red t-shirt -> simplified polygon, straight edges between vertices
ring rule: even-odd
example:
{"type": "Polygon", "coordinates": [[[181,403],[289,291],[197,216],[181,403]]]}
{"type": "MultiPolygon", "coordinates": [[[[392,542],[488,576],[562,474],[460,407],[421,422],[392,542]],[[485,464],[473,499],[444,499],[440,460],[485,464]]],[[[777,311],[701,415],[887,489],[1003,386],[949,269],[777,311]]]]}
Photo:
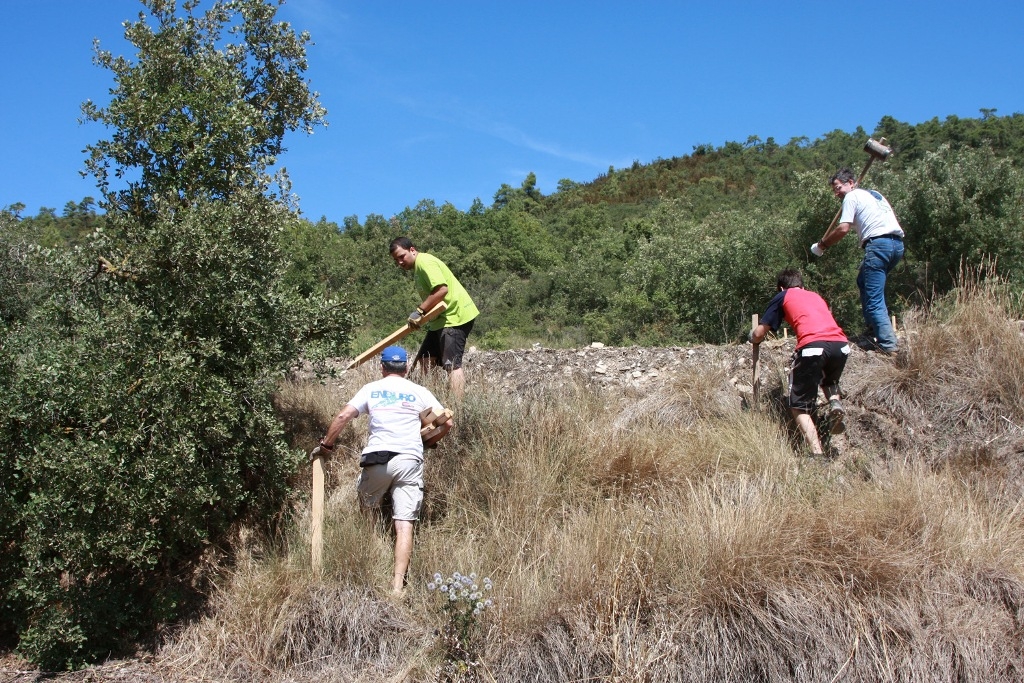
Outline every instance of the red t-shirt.
{"type": "Polygon", "coordinates": [[[848,342],[847,338],[836,322],[823,298],[817,293],[800,288],[789,288],[781,291],[770,301],[760,321],[776,332],[784,319],[794,330],[797,336],[797,349],[813,342],[830,341],[848,342]]]}

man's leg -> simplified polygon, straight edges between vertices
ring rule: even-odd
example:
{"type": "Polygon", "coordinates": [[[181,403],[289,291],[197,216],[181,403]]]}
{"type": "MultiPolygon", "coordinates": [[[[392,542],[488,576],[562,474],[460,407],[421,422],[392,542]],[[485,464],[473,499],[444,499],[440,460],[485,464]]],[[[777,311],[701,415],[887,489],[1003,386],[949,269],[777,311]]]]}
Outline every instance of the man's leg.
{"type": "Polygon", "coordinates": [[[847,362],[850,347],[848,343],[833,342],[826,346],[826,353],[822,376],[821,387],[828,401],[831,421],[830,434],[838,434],[845,431],[845,411],[841,403],[840,378],[847,362]]]}
{"type": "Polygon", "coordinates": [[[462,368],[458,368],[449,372],[449,383],[453,397],[460,400],[464,394],[465,388],[465,377],[462,368]]]}
{"type": "Polygon", "coordinates": [[[794,408],[790,411],[813,455],[822,455],[823,451],[814,422],[810,414],[806,411],[794,408]]]}
{"type": "Polygon", "coordinates": [[[885,298],[885,289],[887,274],[899,261],[902,256],[902,243],[894,240],[883,239],[870,242],[865,249],[865,253],[858,275],[857,282],[860,292],[863,316],[866,324],[873,333],[880,348],[885,351],[895,351],[897,347],[897,339],[892,327],[885,298]]]}
{"type": "Polygon", "coordinates": [[[825,350],[820,343],[813,343],[798,350],[794,354],[789,383],[790,387],[789,402],[791,413],[806,442],[811,450],[812,454],[821,455],[823,452],[816,428],[809,412],[813,409],[817,400],[819,385],[823,376],[823,368],[825,357],[825,350]]]}
{"type": "Polygon", "coordinates": [[[404,591],[405,579],[410,564],[413,544],[413,522],[405,520],[394,520],[395,536],[395,546],[394,569],[392,594],[400,594],[404,591]]]}
{"type": "Polygon", "coordinates": [[[473,320],[468,323],[457,327],[445,328],[442,332],[442,363],[449,376],[449,385],[454,398],[461,399],[464,393],[466,381],[462,366],[462,362],[468,336],[473,326],[473,320]]]}
{"type": "Polygon", "coordinates": [[[392,593],[399,596],[403,593],[406,576],[410,565],[413,542],[413,523],[419,518],[423,495],[423,463],[419,458],[400,456],[393,459],[389,464],[389,469],[395,480],[391,491],[394,508],[395,551],[392,593]]]}

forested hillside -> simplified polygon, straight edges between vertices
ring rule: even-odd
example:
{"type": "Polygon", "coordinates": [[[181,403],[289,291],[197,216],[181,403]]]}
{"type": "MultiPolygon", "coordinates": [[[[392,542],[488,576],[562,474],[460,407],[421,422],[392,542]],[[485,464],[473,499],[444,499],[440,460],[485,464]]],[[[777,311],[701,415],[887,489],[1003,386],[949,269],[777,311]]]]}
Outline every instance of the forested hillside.
{"type": "MultiPolygon", "coordinates": [[[[291,221],[284,245],[290,265],[285,281],[304,295],[320,292],[346,301],[362,322],[355,346],[382,336],[399,324],[415,301],[408,278],[387,259],[386,244],[401,233],[447,262],[466,284],[483,312],[473,340],[478,346],[495,349],[539,343],[548,346],[570,346],[588,342],[656,344],[736,340],[771,292],[774,273],[790,264],[806,269],[809,286],[822,292],[833,305],[841,324],[854,335],[862,329],[854,277],[859,260],[854,239],[845,240],[819,261],[807,249],[820,236],[839,207],[826,180],[841,165],[860,173],[869,156],[861,150],[869,135],[887,138],[895,153],[884,163],[874,164],[863,184],[886,193],[907,233],[907,257],[891,281],[890,300],[895,315],[948,289],[963,260],[996,259],[996,270],[1016,286],[1024,283],[1022,213],[1024,115],[999,116],[987,109],[979,119],[949,117],[912,125],[885,116],[872,130],[833,131],[813,140],[802,136],[782,144],[753,137],[721,146],[697,145],[691,153],[610,171],[594,179],[564,179],[554,194],[542,196],[531,173],[519,187],[501,186],[488,204],[478,201],[465,212],[438,198],[424,199],[397,215],[291,221]]],[[[76,244],[101,221],[90,198],[67,204],[59,217],[53,209],[19,221],[45,245],[76,244]]],[[[7,207],[9,221],[22,208],[7,207]]]]}

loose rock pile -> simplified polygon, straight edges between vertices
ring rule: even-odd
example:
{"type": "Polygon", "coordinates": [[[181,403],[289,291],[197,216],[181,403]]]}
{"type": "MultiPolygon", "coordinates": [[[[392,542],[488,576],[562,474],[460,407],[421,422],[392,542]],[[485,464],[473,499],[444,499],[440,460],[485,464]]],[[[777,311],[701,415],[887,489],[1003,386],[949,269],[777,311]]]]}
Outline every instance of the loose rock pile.
{"type": "MultiPolygon", "coordinates": [[[[598,342],[590,346],[576,349],[550,349],[537,346],[527,350],[487,351],[468,350],[463,365],[471,381],[478,381],[510,391],[521,391],[543,383],[557,386],[569,383],[591,383],[610,391],[641,392],[670,381],[679,374],[714,370],[724,373],[729,383],[739,395],[751,392],[752,364],[751,346],[745,345],[647,348],[643,347],[607,347],[598,342]]],[[[761,345],[762,378],[767,376],[785,364],[792,350],[792,340],[761,345]]]]}

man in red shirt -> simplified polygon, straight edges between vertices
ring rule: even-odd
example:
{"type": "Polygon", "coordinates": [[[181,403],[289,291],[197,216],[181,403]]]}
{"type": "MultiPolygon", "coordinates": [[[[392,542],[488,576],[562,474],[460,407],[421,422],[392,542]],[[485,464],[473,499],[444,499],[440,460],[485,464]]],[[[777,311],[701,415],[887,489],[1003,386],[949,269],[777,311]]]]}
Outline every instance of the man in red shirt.
{"type": "Polygon", "coordinates": [[[777,280],[778,292],[769,303],[757,327],[749,334],[749,342],[759,344],[770,331],[777,331],[783,320],[791,325],[798,338],[791,371],[789,403],[791,412],[813,455],[821,455],[823,451],[816,428],[810,414],[816,404],[819,385],[828,399],[832,421],[832,433],[840,433],[844,427],[839,381],[850,352],[849,340],[836,322],[823,298],[816,293],[803,289],[802,273],[795,269],[786,269],[779,273],[777,280]]]}

